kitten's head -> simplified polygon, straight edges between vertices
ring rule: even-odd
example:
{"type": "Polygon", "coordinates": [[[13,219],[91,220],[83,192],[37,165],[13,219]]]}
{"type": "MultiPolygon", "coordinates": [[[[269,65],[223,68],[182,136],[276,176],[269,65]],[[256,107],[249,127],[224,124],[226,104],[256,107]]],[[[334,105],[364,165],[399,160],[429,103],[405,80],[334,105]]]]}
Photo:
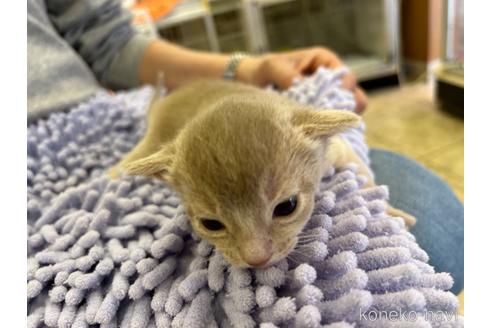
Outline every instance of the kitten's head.
{"type": "Polygon", "coordinates": [[[164,145],[160,151],[146,158],[133,162],[126,167],[128,173],[157,177],[170,183],[179,193],[187,210],[194,230],[218,249],[231,264],[242,267],[259,267],[271,264],[284,258],[296,244],[298,235],[311,215],[314,203],[314,195],[324,169],[326,149],[329,145],[329,137],[357,125],[359,121],[358,115],[343,111],[327,110],[317,112],[310,108],[305,108],[276,96],[268,95],[261,99],[253,99],[240,96],[226,98],[217,106],[192,120],[172,143],[164,145]]]}

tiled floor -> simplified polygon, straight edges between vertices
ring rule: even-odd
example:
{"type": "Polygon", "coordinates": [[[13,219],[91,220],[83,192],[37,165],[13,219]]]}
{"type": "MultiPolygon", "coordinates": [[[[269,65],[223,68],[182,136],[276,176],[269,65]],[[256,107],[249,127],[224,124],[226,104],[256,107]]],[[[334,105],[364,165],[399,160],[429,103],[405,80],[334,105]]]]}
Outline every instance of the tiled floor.
{"type": "Polygon", "coordinates": [[[416,160],[436,173],[449,183],[459,199],[464,200],[463,185],[464,151],[463,142],[464,122],[438,110],[432,99],[432,90],[427,84],[411,84],[400,88],[396,87],[374,92],[369,94],[369,105],[363,116],[367,124],[367,132],[366,137],[370,146],[392,150],[416,160]]]}
{"type": "MultiPolygon", "coordinates": [[[[460,200],[464,202],[464,122],[438,110],[436,105],[433,101],[431,86],[423,84],[408,84],[400,88],[394,87],[369,93],[369,105],[363,116],[367,124],[366,138],[370,146],[394,151],[416,160],[442,177],[452,188],[460,200]]],[[[464,313],[464,291],[460,295],[461,308],[459,312],[464,313]]]]}

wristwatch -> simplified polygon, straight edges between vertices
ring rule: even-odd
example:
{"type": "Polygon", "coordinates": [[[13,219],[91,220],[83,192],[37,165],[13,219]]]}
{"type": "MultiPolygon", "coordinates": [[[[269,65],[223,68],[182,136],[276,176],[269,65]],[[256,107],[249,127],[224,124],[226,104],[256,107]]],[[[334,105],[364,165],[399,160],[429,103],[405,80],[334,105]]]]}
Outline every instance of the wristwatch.
{"type": "Polygon", "coordinates": [[[231,55],[231,56],[228,64],[224,72],[223,77],[226,80],[235,80],[237,72],[237,68],[242,60],[251,56],[247,54],[242,52],[236,52],[231,55]]]}

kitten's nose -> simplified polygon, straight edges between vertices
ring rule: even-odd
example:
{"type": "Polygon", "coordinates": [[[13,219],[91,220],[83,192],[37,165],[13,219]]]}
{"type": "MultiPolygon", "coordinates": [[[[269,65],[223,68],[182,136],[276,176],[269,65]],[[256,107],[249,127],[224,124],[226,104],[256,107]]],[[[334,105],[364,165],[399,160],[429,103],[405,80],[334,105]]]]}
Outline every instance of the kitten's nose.
{"type": "Polygon", "coordinates": [[[271,238],[259,235],[252,237],[245,237],[243,240],[240,251],[242,259],[249,265],[253,267],[259,267],[263,266],[268,263],[271,258],[273,254],[272,247],[272,242],[271,238]]]}
{"type": "Polygon", "coordinates": [[[271,256],[271,254],[266,254],[262,256],[256,256],[245,259],[245,262],[251,266],[254,267],[261,267],[265,265],[270,260],[271,256]]]}

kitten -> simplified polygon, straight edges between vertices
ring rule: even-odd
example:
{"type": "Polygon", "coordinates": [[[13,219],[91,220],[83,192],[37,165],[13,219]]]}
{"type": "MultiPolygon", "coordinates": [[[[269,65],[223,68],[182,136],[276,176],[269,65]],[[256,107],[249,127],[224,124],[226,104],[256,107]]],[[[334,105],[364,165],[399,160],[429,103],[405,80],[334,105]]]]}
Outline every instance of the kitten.
{"type": "Polygon", "coordinates": [[[164,98],[154,101],[149,111],[147,131],[140,143],[109,172],[113,178],[121,172],[132,175],[144,175],[164,180],[178,192],[190,218],[194,231],[215,246],[231,264],[241,267],[260,267],[269,265],[283,259],[296,245],[297,237],[310,217],[314,207],[314,196],[323,173],[329,165],[341,166],[354,161],[360,165],[361,173],[368,177],[369,184],[373,184],[371,172],[355,154],[350,145],[336,134],[359,125],[360,117],[347,111],[333,110],[318,111],[298,104],[278,94],[235,82],[209,80],[197,82],[178,90],[164,98]]]}

